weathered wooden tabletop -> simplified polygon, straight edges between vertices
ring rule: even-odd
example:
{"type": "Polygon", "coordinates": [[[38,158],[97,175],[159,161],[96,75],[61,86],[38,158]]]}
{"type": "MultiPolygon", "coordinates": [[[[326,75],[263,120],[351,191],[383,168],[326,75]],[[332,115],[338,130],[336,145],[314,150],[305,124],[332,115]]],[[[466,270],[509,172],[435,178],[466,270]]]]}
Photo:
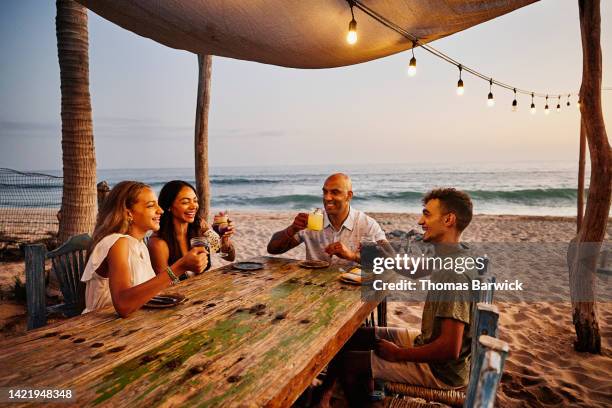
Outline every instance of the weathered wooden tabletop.
{"type": "Polygon", "coordinates": [[[24,387],[71,388],[75,394],[74,405],[115,406],[288,406],[295,400],[377,305],[361,301],[360,288],[338,282],[339,271],[334,268],[312,270],[299,267],[297,261],[284,258],[263,257],[252,259],[265,263],[264,269],[250,273],[241,272],[226,266],[188,280],[171,289],[186,296],[186,302],[172,309],[142,309],[125,319],[118,318],[111,308],[75,318],[0,343],[0,387],[24,387]]]}

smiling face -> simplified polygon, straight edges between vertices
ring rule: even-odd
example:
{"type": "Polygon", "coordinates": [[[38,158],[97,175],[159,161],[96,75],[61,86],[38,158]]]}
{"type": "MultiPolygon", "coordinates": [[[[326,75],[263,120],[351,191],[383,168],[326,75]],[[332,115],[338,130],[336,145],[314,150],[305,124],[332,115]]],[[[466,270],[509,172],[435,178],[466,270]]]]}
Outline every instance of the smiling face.
{"type": "Polygon", "coordinates": [[[149,188],[143,188],[140,192],[135,203],[127,211],[128,219],[132,219],[131,227],[136,230],[145,232],[149,230],[157,231],[160,227],[160,221],[163,211],[158,204],[156,194],[149,188]]]}
{"type": "Polygon", "coordinates": [[[422,215],[418,223],[422,227],[424,232],[423,241],[435,243],[443,242],[445,237],[454,228],[453,214],[447,213],[444,210],[439,199],[430,199],[425,205],[422,211],[422,215]]]}
{"type": "Polygon", "coordinates": [[[323,202],[325,210],[329,216],[334,216],[343,215],[348,212],[350,204],[353,194],[350,181],[347,176],[338,174],[331,176],[326,180],[322,190],[323,190],[323,202]]]}
{"type": "Polygon", "coordinates": [[[199,208],[198,199],[194,190],[187,186],[183,186],[172,203],[170,210],[173,217],[176,221],[188,223],[193,223],[199,208]]]}

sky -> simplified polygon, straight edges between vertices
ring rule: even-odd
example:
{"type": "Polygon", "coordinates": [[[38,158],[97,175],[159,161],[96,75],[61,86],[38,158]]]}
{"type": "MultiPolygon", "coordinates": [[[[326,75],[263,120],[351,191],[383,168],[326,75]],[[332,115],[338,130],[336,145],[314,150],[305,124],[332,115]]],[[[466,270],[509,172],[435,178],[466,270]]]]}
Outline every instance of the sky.
{"type": "MultiPolygon", "coordinates": [[[[539,99],[537,115],[528,114],[529,97],[519,96],[519,112],[511,112],[512,92],[494,88],[496,107],[486,108],[488,83],[464,73],[466,95],[456,96],[457,69],[417,48],[418,74],[412,78],[405,74],[411,54],[407,52],[354,66],[323,70],[298,70],[220,57],[213,57],[211,106],[209,117],[209,154],[211,167],[252,165],[406,163],[452,163],[577,160],[579,133],[579,113],[572,98],[572,107],[559,113],[543,114],[543,101],[539,99]]],[[[97,168],[153,168],[192,167],[197,78],[197,57],[189,52],[172,49],[123,29],[89,11],[90,90],[92,98],[97,168]]],[[[61,169],[60,83],[55,32],[55,1],[3,0],[0,7],[0,166],[24,170],[61,169]]],[[[466,65],[515,87],[553,94],[575,92],[580,88],[582,62],[577,0],[544,0],[430,44],[466,65]]],[[[604,86],[612,87],[612,1],[601,1],[604,86]]],[[[603,91],[603,111],[609,134],[612,121],[612,91],[603,91]]]]}

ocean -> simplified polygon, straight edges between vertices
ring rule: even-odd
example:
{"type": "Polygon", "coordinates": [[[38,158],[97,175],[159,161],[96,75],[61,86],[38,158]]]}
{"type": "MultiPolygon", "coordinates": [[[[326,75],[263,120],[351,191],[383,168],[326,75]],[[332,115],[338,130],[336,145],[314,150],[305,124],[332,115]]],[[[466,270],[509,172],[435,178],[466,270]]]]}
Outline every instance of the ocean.
{"type": "MultiPolygon", "coordinates": [[[[576,212],[577,184],[577,164],[573,162],[511,163],[421,164],[322,166],[283,166],[227,167],[211,168],[211,208],[218,209],[259,211],[263,210],[284,211],[308,210],[321,206],[321,187],[327,175],[340,170],[352,176],[354,193],[353,206],[365,211],[388,212],[421,212],[420,200],[424,193],[435,187],[451,186],[468,192],[472,196],[475,214],[506,214],[574,216],[576,212]]],[[[167,169],[98,169],[98,179],[108,181],[111,186],[122,180],[137,180],[149,183],[157,193],[166,181],[180,179],[194,183],[193,169],[187,168],[167,169]]],[[[45,196],[50,198],[46,206],[38,203],[11,202],[5,194],[0,206],[41,206],[50,207],[58,198],[57,187],[30,185],[25,181],[21,187],[33,193],[40,188],[47,190],[45,196]]],[[[47,174],[62,175],[57,171],[51,171],[47,174]]]]}

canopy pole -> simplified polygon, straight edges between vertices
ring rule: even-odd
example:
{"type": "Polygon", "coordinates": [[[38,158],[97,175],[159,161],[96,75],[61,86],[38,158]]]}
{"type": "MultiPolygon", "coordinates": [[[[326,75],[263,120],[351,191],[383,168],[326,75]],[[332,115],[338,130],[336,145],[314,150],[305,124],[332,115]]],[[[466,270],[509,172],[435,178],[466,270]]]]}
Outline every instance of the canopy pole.
{"type": "Polygon", "coordinates": [[[212,55],[198,55],[198,65],[199,69],[197,99],[195,129],[194,143],[195,163],[195,174],[196,188],[200,203],[199,214],[202,220],[208,221],[210,206],[210,191],[208,157],[208,117],[210,104],[212,55]]]}
{"type": "Polygon", "coordinates": [[[576,333],[575,350],[593,353],[601,353],[601,341],[595,299],[595,271],[600,250],[607,227],[612,191],[612,156],[603,118],[601,99],[602,69],[600,0],[578,0],[581,36],[583,51],[583,66],[582,83],[580,91],[580,101],[581,121],[588,145],[591,165],[590,181],[585,213],[578,234],[569,247],[568,256],[570,289],[573,311],[573,321],[576,333]]]}
{"type": "Polygon", "coordinates": [[[586,139],[586,129],[581,119],[580,132],[580,136],[578,177],[577,198],[577,233],[579,232],[582,222],[584,214],[584,193],[585,171],[585,161],[586,139]]]}

